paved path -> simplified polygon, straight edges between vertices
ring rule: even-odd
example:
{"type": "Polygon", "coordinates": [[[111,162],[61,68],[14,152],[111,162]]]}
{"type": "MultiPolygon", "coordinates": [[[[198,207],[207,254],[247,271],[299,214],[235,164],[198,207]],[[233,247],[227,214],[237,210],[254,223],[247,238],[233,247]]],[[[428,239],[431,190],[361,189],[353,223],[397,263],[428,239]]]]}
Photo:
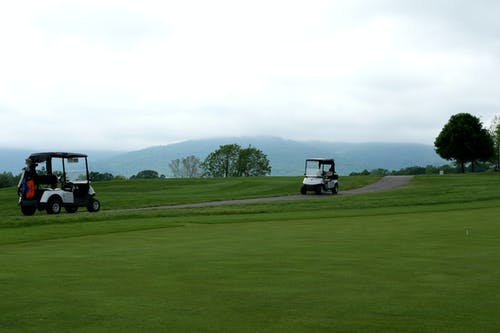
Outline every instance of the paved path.
{"type": "MultiPolygon", "coordinates": [[[[271,197],[244,199],[229,200],[195,203],[162,206],[139,208],[124,209],[108,211],[106,212],[120,212],[133,211],[156,210],[179,208],[188,208],[211,207],[227,205],[234,205],[269,202],[304,200],[322,197],[333,196],[332,194],[312,195],[296,195],[271,197]]],[[[399,188],[407,184],[414,176],[386,176],[374,183],[361,188],[343,191],[340,191],[338,195],[354,195],[366,193],[377,192],[392,190],[399,188]]]]}
{"type": "Polygon", "coordinates": [[[352,195],[365,193],[386,191],[396,189],[401,187],[407,184],[414,176],[385,176],[378,181],[374,183],[358,189],[354,189],[345,191],[339,193],[345,195],[352,195]]]}

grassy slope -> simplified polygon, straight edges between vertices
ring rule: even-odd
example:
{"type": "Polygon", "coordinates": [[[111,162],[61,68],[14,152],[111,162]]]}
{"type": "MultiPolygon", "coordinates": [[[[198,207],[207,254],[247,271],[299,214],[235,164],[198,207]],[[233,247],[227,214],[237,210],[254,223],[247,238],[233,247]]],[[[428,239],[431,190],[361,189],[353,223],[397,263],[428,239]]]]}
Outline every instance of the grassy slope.
{"type": "MultiPolygon", "coordinates": [[[[326,197],[300,202],[286,202],[239,206],[126,213],[108,213],[49,216],[42,214],[29,218],[7,214],[2,217],[0,248],[0,288],[2,299],[0,306],[0,327],[6,331],[68,331],[149,331],[170,329],[174,331],[301,331],[412,332],[469,331],[496,332],[499,324],[500,263],[499,226],[500,202],[499,175],[467,175],[469,176],[419,177],[406,188],[398,191],[349,197],[326,197]]],[[[103,183],[98,193],[112,201],[112,192],[120,192],[120,186],[103,183]]],[[[156,205],[150,197],[146,196],[141,205],[156,205]]],[[[222,197],[229,192],[221,183],[219,191],[222,197]]],[[[201,200],[208,200],[206,191],[201,200]]]]}

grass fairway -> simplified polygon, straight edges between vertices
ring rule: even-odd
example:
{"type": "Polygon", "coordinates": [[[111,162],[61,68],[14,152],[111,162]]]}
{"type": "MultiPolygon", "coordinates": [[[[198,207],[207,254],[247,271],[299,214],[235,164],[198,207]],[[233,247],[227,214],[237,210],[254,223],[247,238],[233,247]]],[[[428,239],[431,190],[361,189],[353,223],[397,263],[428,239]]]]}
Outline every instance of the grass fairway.
{"type": "MultiPolygon", "coordinates": [[[[163,210],[128,213],[68,214],[49,216],[43,214],[27,217],[5,213],[0,222],[0,330],[4,332],[55,331],[94,332],[127,331],[224,332],[498,332],[500,318],[500,174],[459,176],[419,176],[406,188],[396,191],[347,197],[326,197],[298,202],[277,202],[237,206],[163,210]]],[[[104,186],[99,193],[106,195],[104,186]]],[[[156,203],[148,199],[149,206],[156,203]]]]}

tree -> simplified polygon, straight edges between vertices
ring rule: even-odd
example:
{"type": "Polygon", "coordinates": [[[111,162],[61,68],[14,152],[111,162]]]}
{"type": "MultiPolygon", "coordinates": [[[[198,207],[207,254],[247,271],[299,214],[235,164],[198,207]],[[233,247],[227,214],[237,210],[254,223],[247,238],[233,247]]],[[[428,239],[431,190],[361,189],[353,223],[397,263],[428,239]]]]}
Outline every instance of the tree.
{"type": "Polygon", "coordinates": [[[261,175],[265,175],[271,172],[271,168],[266,155],[261,151],[255,148],[250,147],[245,149],[241,149],[240,145],[234,144],[220,146],[219,149],[209,154],[201,165],[205,176],[214,177],[254,176],[261,175]]]}
{"type": "Polygon", "coordinates": [[[437,152],[442,158],[449,160],[454,159],[460,166],[463,174],[465,171],[465,163],[470,162],[474,172],[474,162],[479,160],[484,161],[490,160],[494,155],[493,141],[487,130],[483,128],[479,118],[467,113],[460,113],[452,116],[435,140],[434,144],[437,152]]]}
{"type": "Polygon", "coordinates": [[[199,169],[200,165],[200,161],[195,155],[191,155],[184,158],[172,160],[169,164],[169,167],[172,173],[174,178],[192,178],[200,176],[199,169]]]}
{"type": "Polygon", "coordinates": [[[159,175],[157,171],[151,170],[142,170],[135,175],[130,178],[133,179],[155,179],[159,178],[159,175]]]}
{"type": "Polygon", "coordinates": [[[173,177],[176,178],[182,178],[181,161],[181,160],[177,158],[177,159],[170,161],[169,165],[168,163],[168,167],[169,167],[173,177]]]}
{"type": "Polygon", "coordinates": [[[496,126],[494,139],[495,143],[495,161],[497,161],[497,170],[500,170],[500,121],[496,126]]]}
{"type": "Polygon", "coordinates": [[[221,145],[219,149],[209,154],[205,159],[201,165],[205,172],[203,173],[207,176],[212,177],[228,177],[237,175],[237,164],[240,150],[240,146],[236,144],[231,144],[227,145],[221,145]]]}
{"type": "Polygon", "coordinates": [[[182,178],[181,164],[181,160],[179,159],[175,159],[170,162],[169,165],[168,165],[171,171],[174,178],[182,178]]]}
{"type": "Polygon", "coordinates": [[[239,155],[237,166],[237,172],[238,176],[263,176],[271,172],[271,167],[266,155],[261,151],[257,149],[252,147],[248,147],[248,148],[240,150],[239,155]]]}
{"type": "Polygon", "coordinates": [[[185,176],[188,178],[194,178],[199,176],[199,173],[200,161],[196,156],[192,155],[189,156],[182,159],[182,164],[185,176]]]}
{"type": "Polygon", "coordinates": [[[496,116],[495,116],[492,121],[489,131],[494,143],[494,156],[492,160],[493,162],[497,164],[497,170],[499,170],[500,168],[500,155],[499,157],[500,151],[500,117],[496,116]]]}

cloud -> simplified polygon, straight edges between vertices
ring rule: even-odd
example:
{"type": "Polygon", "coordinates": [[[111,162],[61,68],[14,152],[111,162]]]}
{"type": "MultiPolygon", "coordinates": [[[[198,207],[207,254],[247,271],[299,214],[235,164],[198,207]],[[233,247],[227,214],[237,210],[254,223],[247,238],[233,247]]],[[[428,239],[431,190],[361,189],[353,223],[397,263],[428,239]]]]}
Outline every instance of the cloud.
{"type": "Polygon", "coordinates": [[[165,33],[166,28],[162,22],[125,6],[108,5],[100,6],[96,3],[63,2],[58,6],[46,11],[41,15],[34,17],[33,24],[47,39],[49,43],[52,42],[56,43],[69,39],[77,39],[106,48],[117,48],[125,50],[136,46],[145,40],[161,36],[165,33]]]}
{"type": "Polygon", "coordinates": [[[46,2],[9,3],[0,14],[0,43],[5,51],[0,58],[0,110],[8,125],[0,135],[0,145],[45,146],[58,145],[131,149],[195,138],[226,135],[273,135],[296,139],[325,139],[339,141],[412,141],[431,144],[442,126],[452,114],[465,111],[478,115],[486,122],[499,112],[497,80],[500,70],[498,34],[500,28],[495,15],[500,5],[493,1],[443,1],[405,2],[390,0],[366,1],[314,1],[306,4],[302,1],[254,1],[245,3],[230,1],[83,1],[70,2],[50,0],[46,2]],[[70,134],[75,124],[91,135],[85,137],[70,134]],[[25,137],[18,138],[18,127],[31,129],[25,137]],[[64,143],[60,142],[61,132],[68,136],[64,143]],[[41,126],[45,129],[44,135],[38,135],[41,126]]]}

